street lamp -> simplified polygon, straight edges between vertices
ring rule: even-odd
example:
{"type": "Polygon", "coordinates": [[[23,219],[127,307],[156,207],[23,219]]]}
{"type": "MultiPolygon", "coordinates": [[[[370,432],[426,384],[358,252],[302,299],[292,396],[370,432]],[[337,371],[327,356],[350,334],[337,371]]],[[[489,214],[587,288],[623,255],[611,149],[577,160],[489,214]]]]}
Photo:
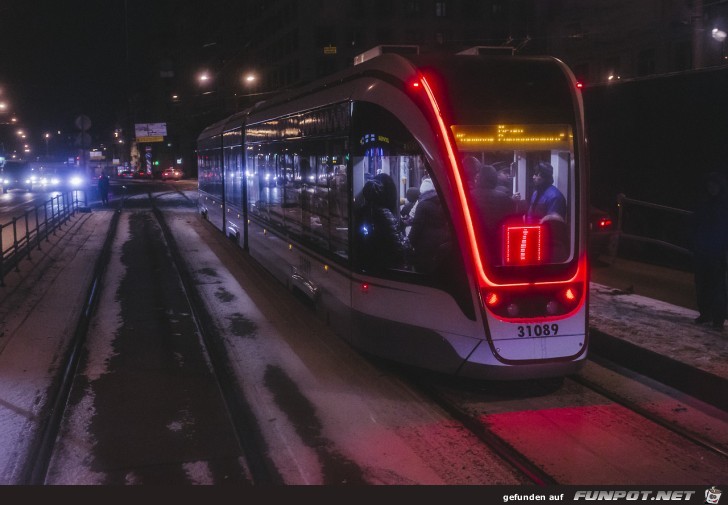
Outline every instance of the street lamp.
{"type": "Polygon", "coordinates": [[[721,60],[726,60],[725,48],[726,32],[716,27],[712,29],[711,34],[713,39],[721,43],[721,60]]]}
{"type": "MultiPolygon", "coordinates": [[[[201,72],[198,76],[198,82],[203,89],[207,88],[213,80],[209,72],[205,70],[201,72]]],[[[208,94],[213,92],[214,90],[207,89],[202,92],[203,95],[208,94]]]]}
{"type": "Polygon", "coordinates": [[[45,150],[46,158],[48,158],[49,154],[49,142],[51,135],[51,134],[46,132],[44,135],[45,146],[45,150]]]}

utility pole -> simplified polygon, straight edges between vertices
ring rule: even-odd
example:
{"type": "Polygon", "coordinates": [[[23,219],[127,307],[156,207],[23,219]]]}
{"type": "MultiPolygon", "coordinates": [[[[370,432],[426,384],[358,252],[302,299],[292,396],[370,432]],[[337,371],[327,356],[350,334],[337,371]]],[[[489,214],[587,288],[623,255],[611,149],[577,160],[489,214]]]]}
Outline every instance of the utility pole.
{"type": "Polygon", "coordinates": [[[693,10],[692,23],[693,31],[692,35],[693,41],[693,69],[699,69],[703,67],[703,44],[704,40],[703,13],[703,0],[693,0],[694,9],[693,10]]]}
{"type": "Polygon", "coordinates": [[[132,103],[131,84],[131,72],[129,30],[128,0],[124,0],[124,25],[125,47],[125,64],[126,84],[127,106],[127,119],[125,128],[126,133],[123,137],[125,141],[125,148],[129,150],[127,152],[129,163],[129,167],[131,168],[133,157],[132,149],[136,146],[135,140],[134,119],[132,116],[132,111],[133,107],[132,103]]]}

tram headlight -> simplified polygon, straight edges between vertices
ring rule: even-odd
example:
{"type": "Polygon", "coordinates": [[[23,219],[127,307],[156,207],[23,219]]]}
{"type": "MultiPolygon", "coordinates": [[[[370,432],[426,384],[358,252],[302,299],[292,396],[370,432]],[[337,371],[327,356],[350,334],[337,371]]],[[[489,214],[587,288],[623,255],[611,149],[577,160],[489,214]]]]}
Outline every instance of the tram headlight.
{"type": "Polygon", "coordinates": [[[554,315],[559,313],[561,308],[561,304],[556,301],[552,300],[547,303],[546,308],[546,312],[550,315],[554,315]]]}
{"type": "Polygon", "coordinates": [[[82,178],[79,176],[72,176],[69,181],[71,187],[76,188],[81,186],[82,182],[82,178]]]}

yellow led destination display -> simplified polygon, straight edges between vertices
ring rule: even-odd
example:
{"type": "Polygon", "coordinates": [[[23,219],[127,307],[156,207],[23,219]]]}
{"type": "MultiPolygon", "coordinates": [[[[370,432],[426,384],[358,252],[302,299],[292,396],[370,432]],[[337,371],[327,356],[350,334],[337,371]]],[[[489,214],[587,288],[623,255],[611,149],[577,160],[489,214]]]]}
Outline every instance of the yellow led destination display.
{"type": "Polygon", "coordinates": [[[455,125],[451,127],[458,147],[463,150],[524,149],[568,149],[572,140],[571,128],[567,125],[512,125],[500,124],[498,125],[455,125]]]}

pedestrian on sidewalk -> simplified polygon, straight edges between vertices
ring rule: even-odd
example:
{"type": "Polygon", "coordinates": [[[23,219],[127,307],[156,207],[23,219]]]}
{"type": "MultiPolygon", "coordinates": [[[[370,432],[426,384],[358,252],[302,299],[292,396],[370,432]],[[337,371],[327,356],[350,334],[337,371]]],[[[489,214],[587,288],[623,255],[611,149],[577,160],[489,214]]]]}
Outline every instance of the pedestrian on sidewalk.
{"type": "Polygon", "coordinates": [[[104,174],[100,174],[98,181],[98,190],[102,205],[107,206],[108,204],[108,196],[110,183],[108,175],[104,174]]]}
{"type": "Polygon", "coordinates": [[[728,293],[726,276],[727,272],[728,240],[728,185],[724,174],[712,171],[704,179],[703,198],[698,204],[693,215],[694,244],[694,266],[696,299],[699,315],[695,320],[696,324],[711,323],[714,329],[722,330],[726,319],[728,293]]]}

